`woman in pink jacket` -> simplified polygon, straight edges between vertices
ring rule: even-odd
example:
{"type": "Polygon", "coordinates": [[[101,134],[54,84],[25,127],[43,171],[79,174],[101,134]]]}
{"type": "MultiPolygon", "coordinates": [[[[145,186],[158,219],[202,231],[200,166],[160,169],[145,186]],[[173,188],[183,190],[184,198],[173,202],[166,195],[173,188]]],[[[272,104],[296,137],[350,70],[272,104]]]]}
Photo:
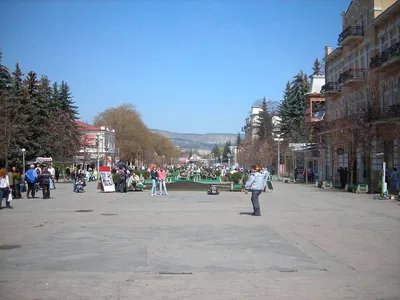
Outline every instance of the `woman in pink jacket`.
{"type": "Polygon", "coordinates": [[[165,195],[169,195],[166,187],[166,182],[165,182],[167,174],[165,169],[162,166],[158,172],[159,183],[160,195],[165,194],[165,195]],[[163,191],[163,187],[164,189],[164,194],[163,191]]]}

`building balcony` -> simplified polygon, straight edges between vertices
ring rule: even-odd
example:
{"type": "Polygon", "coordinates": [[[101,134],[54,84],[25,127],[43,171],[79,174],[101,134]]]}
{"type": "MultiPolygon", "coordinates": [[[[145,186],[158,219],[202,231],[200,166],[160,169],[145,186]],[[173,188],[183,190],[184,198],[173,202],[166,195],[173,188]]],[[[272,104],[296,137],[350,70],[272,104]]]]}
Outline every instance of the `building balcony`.
{"type": "Polygon", "coordinates": [[[365,70],[363,69],[349,69],[344,72],[340,74],[338,82],[346,86],[347,85],[349,85],[362,82],[365,80],[365,70]]]}
{"type": "Polygon", "coordinates": [[[324,97],[337,95],[340,94],[341,90],[341,87],[339,83],[337,82],[329,82],[322,86],[320,93],[324,96],[324,97]]]}
{"type": "Polygon", "coordinates": [[[364,30],[363,26],[348,26],[339,36],[338,41],[338,45],[341,46],[350,46],[354,44],[363,39],[364,35],[364,30]]]}
{"type": "Polygon", "coordinates": [[[392,119],[397,118],[395,119],[400,119],[400,104],[395,104],[383,109],[381,109],[380,115],[380,119],[383,120],[392,119]]]}
{"type": "Polygon", "coordinates": [[[400,42],[398,42],[382,52],[375,56],[371,58],[370,65],[369,64],[370,69],[380,68],[387,69],[398,68],[400,64],[400,42]]]}

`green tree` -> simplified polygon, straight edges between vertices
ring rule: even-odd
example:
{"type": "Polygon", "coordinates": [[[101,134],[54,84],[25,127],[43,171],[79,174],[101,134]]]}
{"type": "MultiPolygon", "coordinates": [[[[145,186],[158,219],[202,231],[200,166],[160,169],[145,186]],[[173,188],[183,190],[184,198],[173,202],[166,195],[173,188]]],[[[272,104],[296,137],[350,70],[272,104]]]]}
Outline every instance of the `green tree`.
{"type": "Polygon", "coordinates": [[[231,154],[231,148],[230,150],[231,144],[231,142],[229,141],[227,141],[224,146],[222,154],[222,162],[228,162],[228,154],[231,154]]]}
{"type": "Polygon", "coordinates": [[[262,110],[260,112],[258,117],[258,121],[255,127],[256,127],[256,131],[258,140],[264,142],[271,139],[273,130],[272,116],[270,114],[267,106],[267,102],[265,97],[264,96],[261,106],[262,106],[262,110]]]}
{"type": "Polygon", "coordinates": [[[0,147],[1,159],[5,166],[8,167],[8,159],[11,142],[11,138],[15,132],[15,126],[13,126],[15,120],[14,117],[14,113],[10,104],[12,96],[12,78],[8,68],[1,64],[2,54],[0,51],[0,134],[2,137],[2,146],[0,147]]]}
{"type": "Polygon", "coordinates": [[[305,120],[305,95],[308,91],[309,85],[307,77],[301,70],[293,79],[289,86],[287,84],[284,94],[284,98],[279,109],[279,114],[281,118],[281,134],[283,134],[288,141],[295,142],[305,142],[307,138],[307,130],[305,120]]]}
{"type": "Polygon", "coordinates": [[[321,75],[321,72],[322,66],[319,60],[317,59],[319,58],[316,58],[313,65],[312,69],[313,71],[313,75],[321,75]]]}
{"type": "Polygon", "coordinates": [[[236,139],[236,146],[239,147],[240,147],[242,143],[242,139],[240,134],[239,131],[236,139]]]}
{"type": "Polygon", "coordinates": [[[217,161],[219,156],[220,156],[220,150],[217,144],[216,143],[212,150],[212,154],[213,156],[215,161],[217,161]]]}
{"type": "Polygon", "coordinates": [[[63,81],[60,86],[58,91],[54,91],[54,87],[58,87],[58,85],[53,85],[52,96],[51,101],[55,101],[55,106],[56,108],[52,114],[52,118],[51,135],[54,140],[54,152],[55,156],[65,163],[65,161],[73,157],[78,151],[80,147],[81,135],[78,129],[75,121],[77,120],[79,115],[77,105],[76,107],[71,94],[69,85],[63,81]]]}

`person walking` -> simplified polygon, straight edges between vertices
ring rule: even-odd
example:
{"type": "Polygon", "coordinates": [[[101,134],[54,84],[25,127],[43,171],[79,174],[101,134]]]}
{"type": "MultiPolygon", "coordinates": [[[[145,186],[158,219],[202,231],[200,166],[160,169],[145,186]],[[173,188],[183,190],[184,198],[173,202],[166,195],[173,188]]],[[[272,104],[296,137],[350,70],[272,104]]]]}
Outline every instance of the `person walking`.
{"type": "Polygon", "coordinates": [[[164,189],[164,193],[165,195],[169,195],[166,187],[166,182],[165,182],[167,174],[165,169],[162,166],[158,172],[159,186],[160,195],[164,194],[163,193],[163,189],[164,189]]]}
{"type": "Polygon", "coordinates": [[[262,192],[264,188],[264,175],[259,172],[257,166],[253,164],[248,180],[245,185],[245,191],[246,195],[250,190],[251,192],[251,200],[253,208],[253,213],[250,215],[255,216],[261,216],[261,214],[259,202],[259,197],[262,192]]]}
{"type": "Polygon", "coordinates": [[[152,181],[152,185],[151,196],[155,196],[157,195],[156,192],[158,176],[158,174],[155,164],[151,169],[150,173],[150,177],[152,181]]]}
{"type": "Polygon", "coordinates": [[[54,182],[55,176],[55,170],[52,165],[51,163],[48,168],[48,170],[51,174],[50,183],[50,189],[56,189],[55,184],[55,180],[54,182]]]}
{"type": "Polygon", "coordinates": [[[37,173],[35,169],[35,167],[32,163],[32,165],[30,165],[30,169],[26,172],[25,176],[25,180],[28,185],[27,194],[27,198],[30,199],[29,195],[30,195],[31,192],[32,198],[35,198],[35,185],[37,181],[38,175],[37,177],[37,173]]]}
{"type": "Polygon", "coordinates": [[[399,179],[400,175],[396,167],[394,167],[390,177],[391,178],[390,189],[392,194],[397,195],[399,194],[399,179]]]}
{"type": "Polygon", "coordinates": [[[50,172],[47,167],[44,167],[39,177],[41,182],[43,195],[43,199],[47,199],[50,198],[50,185],[52,178],[51,178],[52,176],[50,172]]]}
{"type": "Polygon", "coordinates": [[[74,167],[74,169],[72,173],[71,174],[71,178],[73,185],[73,192],[76,192],[76,182],[78,178],[79,173],[76,167],[74,167]]]}
{"type": "Polygon", "coordinates": [[[6,200],[6,207],[10,209],[14,209],[13,208],[8,200],[10,193],[12,193],[12,189],[9,181],[9,177],[5,168],[1,168],[3,169],[0,169],[0,208],[1,210],[2,199],[5,198],[6,200]]]}

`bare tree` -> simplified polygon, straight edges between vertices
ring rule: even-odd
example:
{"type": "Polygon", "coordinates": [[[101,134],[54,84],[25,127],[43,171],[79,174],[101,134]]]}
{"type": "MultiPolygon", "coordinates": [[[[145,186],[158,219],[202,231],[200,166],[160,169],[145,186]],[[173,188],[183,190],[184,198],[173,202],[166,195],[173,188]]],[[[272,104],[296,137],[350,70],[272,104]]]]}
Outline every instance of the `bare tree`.
{"type": "Polygon", "coordinates": [[[123,104],[119,106],[107,109],[95,117],[94,124],[97,126],[104,125],[112,127],[116,132],[116,144],[120,151],[120,156],[122,161],[132,162],[138,159],[138,154],[147,162],[152,161],[154,152],[158,153],[160,156],[164,155],[166,161],[179,156],[179,151],[166,137],[152,133],[146,126],[142,120],[140,115],[133,104],[123,104]]]}

